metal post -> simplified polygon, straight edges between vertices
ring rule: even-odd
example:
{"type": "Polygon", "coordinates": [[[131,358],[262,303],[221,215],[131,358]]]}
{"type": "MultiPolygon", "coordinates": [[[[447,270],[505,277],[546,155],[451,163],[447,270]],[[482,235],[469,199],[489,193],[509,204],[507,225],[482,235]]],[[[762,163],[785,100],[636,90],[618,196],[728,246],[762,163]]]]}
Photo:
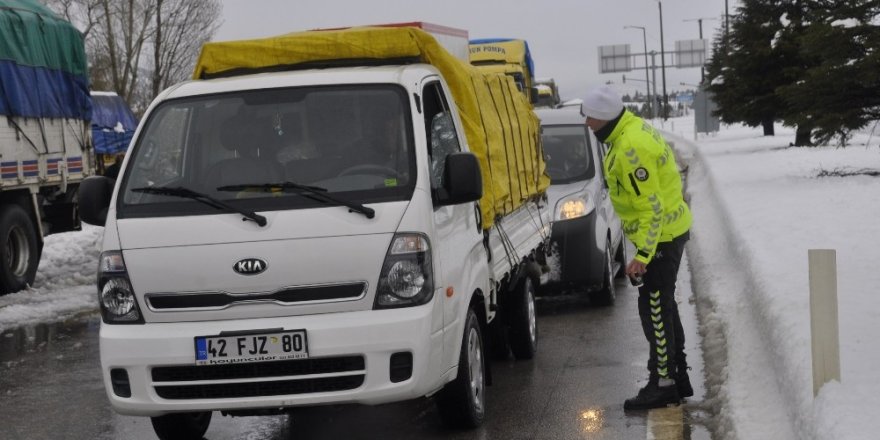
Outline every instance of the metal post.
{"type": "MultiPolygon", "coordinates": [[[[699,34],[699,38],[702,42],[703,38],[703,29],[702,24],[703,20],[714,20],[714,18],[702,17],[700,18],[682,20],[686,22],[691,21],[697,21],[698,23],[699,34]]],[[[701,79],[700,83],[702,84],[705,79],[705,73],[704,68],[705,67],[701,66],[701,79]]]]}
{"type": "Polygon", "coordinates": [[[646,97],[647,109],[648,116],[650,117],[653,115],[651,101],[651,95],[649,78],[648,65],[648,55],[646,39],[646,28],[642,26],[624,26],[624,28],[631,28],[640,29],[643,34],[644,53],[645,59],[645,67],[647,95],[646,97]]]}
{"type": "MultiPolygon", "coordinates": [[[[699,33],[699,38],[702,42],[703,39],[702,22],[702,18],[698,19],[699,33]]],[[[701,64],[701,79],[700,83],[702,84],[704,82],[705,78],[704,68],[701,64]]]]}
{"type": "Polygon", "coordinates": [[[823,385],[832,380],[840,381],[839,331],[838,320],[836,254],[836,250],[820,249],[812,249],[808,250],[809,270],[812,356],[813,382],[814,398],[823,385]]]}
{"type": "Polygon", "coordinates": [[[727,39],[729,31],[729,17],[728,0],[725,0],[725,15],[724,19],[725,33],[725,41],[726,43],[727,39]]]}
{"type": "Polygon", "coordinates": [[[668,118],[668,100],[666,86],[665,63],[665,57],[664,38],[663,27],[662,6],[662,2],[658,0],[659,14],[660,21],[661,43],[661,61],[662,71],[663,93],[663,106],[662,110],[663,116],[664,121],[668,118]]]}
{"type": "Polygon", "coordinates": [[[652,107],[654,110],[653,116],[656,117],[657,115],[657,110],[659,107],[657,88],[656,75],[656,71],[657,67],[655,62],[655,58],[657,54],[655,50],[650,52],[651,58],[651,65],[653,80],[653,88],[654,92],[652,96],[652,107]]]}

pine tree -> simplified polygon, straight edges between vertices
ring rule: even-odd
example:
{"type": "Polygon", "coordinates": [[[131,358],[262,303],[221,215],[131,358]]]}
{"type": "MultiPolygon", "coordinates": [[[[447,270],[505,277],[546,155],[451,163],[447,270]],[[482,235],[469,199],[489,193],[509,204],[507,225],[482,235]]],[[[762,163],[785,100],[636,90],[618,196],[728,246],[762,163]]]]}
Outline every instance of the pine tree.
{"type": "Polygon", "coordinates": [[[802,57],[812,57],[817,64],[805,70],[801,81],[780,88],[779,92],[791,108],[798,110],[790,119],[792,123],[813,125],[817,142],[823,144],[836,136],[844,146],[852,131],[866,126],[869,122],[880,119],[880,36],[880,27],[876,23],[876,18],[880,12],[880,4],[875,0],[804,0],[805,10],[810,11],[811,19],[799,40],[802,57]]]}
{"type": "Polygon", "coordinates": [[[776,92],[779,87],[795,82],[803,72],[802,67],[803,63],[796,45],[784,43],[786,16],[798,14],[800,0],[743,0],[730,24],[730,36],[720,35],[715,40],[712,58],[707,67],[708,88],[718,106],[717,115],[726,123],[741,122],[751,127],[762,126],[766,135],[774,135],[774,121],[783,120],[788,111],[787,102],[776,92]]]}

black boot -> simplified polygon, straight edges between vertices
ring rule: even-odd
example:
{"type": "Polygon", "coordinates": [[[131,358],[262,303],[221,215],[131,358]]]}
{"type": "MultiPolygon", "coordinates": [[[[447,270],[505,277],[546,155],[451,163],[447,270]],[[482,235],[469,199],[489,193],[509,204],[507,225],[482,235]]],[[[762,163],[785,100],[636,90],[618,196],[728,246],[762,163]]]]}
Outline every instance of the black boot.
{"type": "Polygon", "coordinates": [[[660,386],[656,381],[650,381],[647,385],[639,391],[638,395],[625,401],[624,406],[624,410],[639,410],[665,407],[669,405],[676,405],[680,403],[680,399],[676,385],[673,382],[668,385],[660,386]]]}
{"type": "Polygon", "coordinates": [[[688,397],[692,397],[694,393],[689,378],[686,367],[676,375],[675,381],[677,390],[679,397],[683,399],[688,397]]]}

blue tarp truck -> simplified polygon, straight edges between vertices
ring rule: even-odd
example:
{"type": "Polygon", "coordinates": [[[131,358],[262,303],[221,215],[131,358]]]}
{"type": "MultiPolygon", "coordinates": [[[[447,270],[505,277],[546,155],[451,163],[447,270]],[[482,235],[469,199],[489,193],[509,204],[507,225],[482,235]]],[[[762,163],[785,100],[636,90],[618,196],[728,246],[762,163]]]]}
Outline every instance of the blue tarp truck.
{"type": "Polygon", "coordinates": [[[86,54],[82,35],[75,27],[35,0],[0,0],[0,247],[0,295],[21,290],[32,284],[37,270],[45,235],[79,229],[80,225],[76,199],[76,194],[80,180],[94,173],[94,158],[90,126],[92,107],[89,89],[86,54]]]}
{"type": "Polygon", "coordinates": [[[111,165],[125,154],[139,121],[126,102],[114,92],[92,91],[92,115],[91,124],[93,145],[99,171],[111,165]]]}

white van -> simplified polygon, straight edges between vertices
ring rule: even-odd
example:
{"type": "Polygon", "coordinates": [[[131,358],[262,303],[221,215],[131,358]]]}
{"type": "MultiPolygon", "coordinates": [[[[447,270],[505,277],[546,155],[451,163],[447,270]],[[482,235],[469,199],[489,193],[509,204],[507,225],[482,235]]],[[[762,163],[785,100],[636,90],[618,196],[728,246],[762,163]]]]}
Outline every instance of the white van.
{"type": "Polygon", "coordinates": [[[484,231],[477,202],[483,192],[479,162],[470,151],[447,83],[435,66],[419,64],[318,69],[252,74],[183,83],[160,94],[145,114],[117,182],[93,177],[81,188],[82,216],[89,223],[105,225],[98,286],[103,321],[100,332],[101,363],[111,407],[122,414],[150,416],[159,438],[202,438],[214,410],[233,415],[263,414],[292,407],[347,403],[377,404],[435,395],[443,420],[461,426],[479,426],[485,414],[486,357],[484,353],[488,328],[497,326],[517,358],[532,358],[538,343],[533,295],[550,223],[544,197],[533,198],[484,231]]]}
{"type": "Polygon", "coordinates": [[[621,223],[612,206],[603,174],[603,159],[607,149],[585,125],[585,118],[576,107],[556,109],[541,109],[536,112],[541,121],[545,160],[552,184],[547,191],[553,218],[551,245],[554,255],[550,280],[541,289],[545,291],[568,290],[586,292],[593,304],[604,306],[613,304],[616,298],[615,279],[624,277],[626,264],[626,245],[621,223]]]}

